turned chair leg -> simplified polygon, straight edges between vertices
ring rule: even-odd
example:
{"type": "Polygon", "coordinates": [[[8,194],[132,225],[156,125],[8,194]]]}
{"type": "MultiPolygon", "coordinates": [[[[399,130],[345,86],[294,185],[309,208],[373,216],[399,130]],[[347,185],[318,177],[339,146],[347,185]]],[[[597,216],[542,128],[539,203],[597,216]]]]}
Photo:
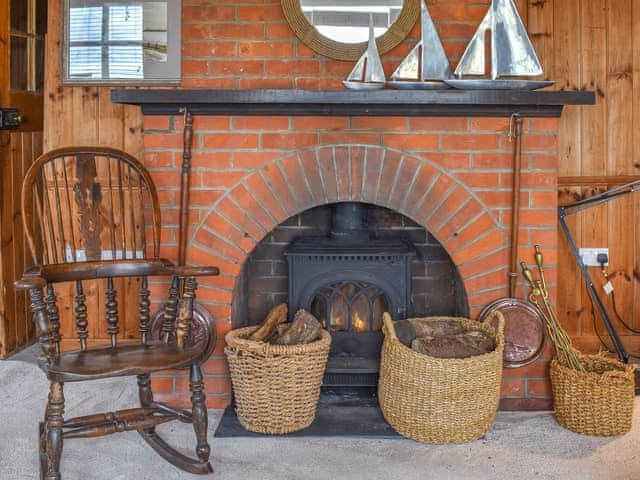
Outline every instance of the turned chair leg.
{"type": "Polygon", "coordinates": [[[210,447],[207,441],[208,417],[205,399],[205,395],[203,391],[203,379],[200,367],[197,363],[191,366],[189,387],[190,385],[192,408],[192,419],[197,441],[196,453],[202,463],[207,462],[210,456],[210,447]]]}
{"type": "Polygon", "coordinates": [[[52,382],[50,386],[50,390],[47,407],[45,413],[45,420],[43,432],[43,437],[40,443],[45,452],[41,452],[42,459],[45,460],[41,464],[42,471],[40,476],[45,480],[60,480],[60,461],[63,445],[63,423],[64,405],[63,384],[59,382],[52,382]]]}
{"type": "Polygon", "coordinates": [[[142,407],[147,408],[151,406],[153,402],[153,393],[151,388],[150,375],[148,374],[137,375],[137,382],[139,390],[139,397],[140,403],[142,407]]]}

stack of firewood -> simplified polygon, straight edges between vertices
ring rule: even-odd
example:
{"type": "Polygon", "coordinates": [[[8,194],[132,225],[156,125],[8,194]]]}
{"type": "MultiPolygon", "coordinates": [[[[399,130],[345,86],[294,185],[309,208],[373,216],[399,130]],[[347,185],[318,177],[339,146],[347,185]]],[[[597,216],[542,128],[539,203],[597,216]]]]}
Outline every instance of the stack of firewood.
{"type": "Polygon", "coordinates": [[[417,352],[434,357],[443,358],[465,358],[492,352],[496,346],[492,337],[480,330],[468,330],[459,322],[452,319],[430,320],[415,318],[416,319],[401,320],[394,322],[395,331],[399,341],[417,352]]]}
{"type": "Polygon", "coordinates": [[[283,303],[273,308],[268,314],[265,319],[253,333],[247,338],[251,340],[270,343],[276,345],[293,345],[310,343],[319,339],[321,334],[322,326],[318,320],[310,313],[303,309],[297,311],[291,323],[286,323],[288,311],[287,305],[283,303]]]}

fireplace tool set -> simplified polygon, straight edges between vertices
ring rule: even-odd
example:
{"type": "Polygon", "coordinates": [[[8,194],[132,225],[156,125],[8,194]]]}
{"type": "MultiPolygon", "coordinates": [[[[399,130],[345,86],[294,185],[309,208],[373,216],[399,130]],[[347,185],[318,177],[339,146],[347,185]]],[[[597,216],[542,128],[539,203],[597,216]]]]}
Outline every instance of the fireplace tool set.
{"type": "Polygon", "coordinates": [[[562,364],[573,368],[580,371],[584,370],[571,344],[571,340],[560,324],[553,310],[549,296],[544,276],[543,263],[543,256],[541,252],[540,247],[536,244],[534,257],[539,274],[539,279],[535,280],[531,271],[525,262],[520,262],[523,275],[529,283],[531,290],[528,299],[537,309],[544,318],[546,322],[548,333],[556,349],[556,354],[559,360],[562,364]]]}

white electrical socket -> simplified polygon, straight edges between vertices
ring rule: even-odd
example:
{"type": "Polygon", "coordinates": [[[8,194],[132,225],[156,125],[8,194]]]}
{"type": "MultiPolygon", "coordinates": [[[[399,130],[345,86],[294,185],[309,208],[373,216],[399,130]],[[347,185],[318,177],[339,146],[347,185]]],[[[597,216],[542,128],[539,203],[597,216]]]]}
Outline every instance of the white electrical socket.
{"type": "MultiPolygon", "coordinates": [[[[609,253],[608,248],[579,248],[579,254],[585,266],[601,266],[597,259],[598,254],[606,254],[609,260],[609,253]]],[[[608,261],[603,264],[608,266],[608,261]]]]}

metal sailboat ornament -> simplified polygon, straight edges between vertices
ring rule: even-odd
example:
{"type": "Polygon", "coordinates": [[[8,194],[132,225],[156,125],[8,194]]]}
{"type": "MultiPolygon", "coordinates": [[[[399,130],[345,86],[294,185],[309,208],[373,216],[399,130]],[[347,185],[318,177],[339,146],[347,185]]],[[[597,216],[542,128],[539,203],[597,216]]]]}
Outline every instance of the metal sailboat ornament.
{"type": "Polygon", "coordinates": [[[427,9],[425,2],[421,0],[421,39],[404,59],[394,72],[389,83],[392,87],[400,89],[437,89],[448,88],[444,80],[453,78],[452,71],[435,26],[427,9]]]}
{"type": "Polygon", "coordinates": [[[373,15],[369,14],[369,38],[367,48],[347,78],[343,83],[346,88],[364,90],[372,90],[384,88],[386,81],[385,76],[377,46],[375,39],[373,15]]]}
{"type": "Polygon", "coordinates": [[[536,89],[551,85],[554,81],[515,79],[507,77],[525,77],[542,75],[542,68],[513,0],[492,0],[489,9],[464,52],[457,67],[454,71],[456,79],[446,80],[447,84],[456,88],[469,89],[536,89]],[[491,67],[490,78],[463,78],[467,76],[481,76],[486,75],[485,40],[488,31],[491,36],[491,67]]]}

